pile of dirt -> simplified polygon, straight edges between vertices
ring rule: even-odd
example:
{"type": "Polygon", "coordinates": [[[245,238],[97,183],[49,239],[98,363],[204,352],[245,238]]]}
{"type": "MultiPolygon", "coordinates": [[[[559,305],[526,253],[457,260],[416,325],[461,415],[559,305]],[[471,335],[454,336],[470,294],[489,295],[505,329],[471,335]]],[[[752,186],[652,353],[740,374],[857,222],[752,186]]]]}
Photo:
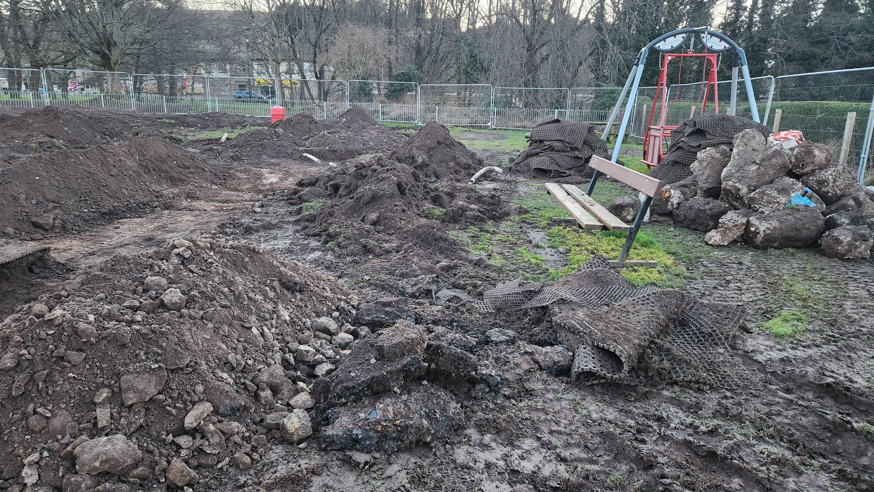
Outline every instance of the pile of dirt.
{"type": "Polygon", "coordinates": [[[768,128],[747,118],[743,118],[720,113],[701,115],[685,121],[675,129],[671,131],[671,144],[663,159],[649,174],[653,177],[669,184],[677,182],[687,178],[693,174],[689,167],[696,159],[697,153],[708,148],[723,145],[731,149],[734,137],[743,130],[754,129],[766,137],[771,133],[768,128]]]}
{"type": "Polygon", "coordinates": [[[184,197],[167,192],[172,188],[186,185],[207,186],[224,182],[224,174],[191,153],[161,138],[142,138],[137,138],[122,144],[97,146],[82,150],[67,150],[30,156],[0,169],[0,232],[10,236],[31,237],[54,233],[77,231],[87,225],[147,213],[158,207],[171,207],[184,197]]]}
{"type": "Polygon", "coordinates": [[[697,153],[696,159],[689,167],[692,176],[664,187],[663,194],[654,199],[652,213],[670,215],[677,225],[705,232],[707,243],[719,247],[740,239],[754,247],[763,249],[813,246],[821,242],[825,255],[842,259],[869,258],[874,239],[874,192],[858,184],[849,169],[832,162],[831,149],[821,144],[793,140],[792,145],[767,139],[758,128],[743,130],[734,137],[732,147],[722,146],[709,147],[697,153]]]}
{"type": "Polygon", "coordinates": [[[586,123],[563,121],[555,119],[540,124],[533,128],[529,136],[529,148],[517,157],[511,166],[514,172],[538,178],[565,177],[571,175],[589,177],[593,174],[587,167],[588,162],[593,155],[608,158],[606,143],[595,132],[594,127],[586,123]]]}
{"type": "Polygon", "coordinates": [[[108,144],[132,130],[131,123],[115,114],[110,118],[104,118],[100,115],[95,115],[89,111],[49,106],[24,112],[19,116],[0,115],[0,152],[7,153],[25,154],[68,149],[80,149],[99,144],[108,144]]]}
{"type": "Polygon", "coordinates": [[[449,130],[444,126],[435,122],[430,122],[388,156],[393,160],[409,165],[414,168],[426,178],[465,181],[484,166],[484,161],[462,144],[451,137],[449,130]]]}
{"type": "Polygon", "coordinates": [[[285,416],[303,414],[315,405],[308,392],[314,379],[331,372],[339,356],[364,332],[346,323],[358,302],[337,282],[299,263],[283,261],[249,243],[231,241],[220,236],[177,240],[150,255],[116,257],[65,282],[56,294],[44,294],[35,302],[21,306],[0,324],[0,396],[3,402],[4,424],[0,430],[6,452],[0,453],[0,480],[70,490],[71,483],[89,483],[82,491],[106,482],[103,490],[149,489],[165,481],[174,488],[198,482],[211,488],[219,485],[229,466],[245,469],[262,456],[269,440],[301,440],[308,436],[306,426],[291,437],[283,425],[285,416]]]}
{"type": "Polygon", "coordinates": [[[439,256],[458,256],[459,246],[441,230],[441,222],[456,224],[477,224],[500,219],[509,214],[509,210],[497,193],[481,193],[467,185],[450,182],[431,182],[418,169],[382,156],[378,156],[366,161],[361,160],[351,161],[326,173],[301,180],[295,189],[289,191],[288,202],[295,206],[324,203],[315,212],[300,217],[306,234],[321,236],[323,240],[354,256],[365,254],[377,256],[401,251],[410,245],[439,256]]]}
{"type": "Polygon", "coordinates": [[[307,153],[325,161],[340,161],[357,157],[362,155],[386,152],[394,149],[404,141],[403,135],[378,123],[367,115],[363,110],[355,108],[346,111],[336,120],[317,120],[309,115],[301,114],[277,123],[266,129],[250,131],[228,141],[226,145],[219,147],[219,155],[225,158],[243,161],[263,159],[292,160],[302,160],[301,153],[307,153]]]}

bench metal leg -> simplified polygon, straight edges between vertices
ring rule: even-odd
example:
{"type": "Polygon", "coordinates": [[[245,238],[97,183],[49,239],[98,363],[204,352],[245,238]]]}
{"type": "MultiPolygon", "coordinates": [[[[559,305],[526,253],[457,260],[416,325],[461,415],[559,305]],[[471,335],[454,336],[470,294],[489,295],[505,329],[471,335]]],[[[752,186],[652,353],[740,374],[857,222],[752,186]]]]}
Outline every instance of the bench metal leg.
{"type": "Polygon", "coordinates": [[[618,259],[618,264],[622,266],[634,242],[638,231],[647,212],[651,204],[652,197],[646,196],[637,215],[618,259]]]}
{"type": "Polygon", "coordinates": [[[597,181],[601,173],[597,170],[596,169],[591,179],[588,189],[586,193],[587,195],[591,196],[592,194],[597,181]]]}

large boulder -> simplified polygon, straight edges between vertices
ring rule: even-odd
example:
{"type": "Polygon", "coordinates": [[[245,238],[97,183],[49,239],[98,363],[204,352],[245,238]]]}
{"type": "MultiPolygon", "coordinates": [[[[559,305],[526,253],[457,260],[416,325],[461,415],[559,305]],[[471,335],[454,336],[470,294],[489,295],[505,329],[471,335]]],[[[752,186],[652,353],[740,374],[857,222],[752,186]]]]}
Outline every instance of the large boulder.
{"type": "Polygon", "coordinates": [[[747,197],[756,190],[782,176],[790,169],[790,162],[788,156],[780,150],[772,147],[757,154],[755,149],[759,148],[757,138],[764,139],[758,131],[745,130],[735,138],[736,142],[731,161],[722,173],[722,190],[723,196],[735,209],[748,208],[747,197]],[[747,132],[751,135],[756,135],[751,140],[755,143],[750,144],[738,139],[747,132]],[[736,144],[744,142],[744,146],[739,149],[736,144]]]}
{"type": "Polygon", "coordinates": [[[676,210],[680,204],[687,200],[697,196],[698,192],[698,183],[695,175],[678,182],[665,186],[662,191],[662,195],[667,199],[667,210],[670,212],[676,210]]]}
{"type": "Polygon", "coordinates": [[[74,453],[77,471],[82,474],[96,475],[103,472],[119,475],[125,474],[143,459],[142,453],[135,444],[128,440],[124,435],[117,434],[112,436],[96,438],[85,442],[76,447],[74,453]]]}
{"type": "Polygon", "coordinates": [[[831,258],[844,259],[865,259],[870,257],[872,245],[874,245],[874,240],[870,229],[863,226],[845,226],[827,231],[821,238],[822,248],[824,255],[831,258]]]}
{"type": "Polygon", "coordinates": [[[712,246],[724,246],[733,242],[742,237],[746,229],[749,217],[755,214],[755,210],[747,209],[741,210],[733,210],[728,212],[719,219],[718,228],[710,231],[705,236],[705,241],[712,246]]]}
{"type": "Polygon", "coordinates": [[[804,176],[801,183],[813,190],[827,205],[831,205],[854,191],[856,184],[856,179],[850,171],[844,167],[838,166],[823,169],[804,176]]]}
{"type": "Polygon", "coordinates": [[[730,210],[730,206],[725,202],[711,198],[695,197],[681,203],[678,208],[674,211],[674,221],[676,225],[699,231],[709,231],[718,227],[720,218],[730,210]]]}
{"type": "Polygon", "coordinates": [[[313,430],[311,421],[306,411],[301,409],[295,409],[285,416],[279,424],[279,431],[285,441],[295,444],[301,441],[312,435],[313,430]]]}
{"type": "Polygon", "coordinates": [[[831,164],[832,157],[832,153],[828,146],[818,143],[814,143],[806,141],[800,141],[792,155],[791,164],[791,170],[797,174],[808,174],[827,167],[831,164]]]}
{"type": "Polygon", "coordinates": [[[321,441],[326,449],[389,453],[450,435],[465,422],[463,412],[451,393],[433,385],[424,386],[420,384],[406,383],[397,394],[391,393],[377,397],[368,397],[362,401],[329,410],[326,416],[328,423],[321,431],[321,441]]]}
{"type": "Polygon", "coordinates": [[[867,216],[874,216],[874,199],[870,193],[863,187],[859,186],[853,188],[853,193],[838,200],[827,207],[824,212],[824,215],[832,215],[841,212],[858,212],[867,216]]]}
{"type": "Polygon", "coordinates": [[[874,217],[864,215],[857,211],[843,211],[827,216],[825,222],[825,229],[828,230],[846,226],[864,226],[874,231],[874,217]]]}
{"type": "Polygon", "coordinates": [[[364,396],[392,391],[408,380],[415,379],[425,374],[427,367],[423,360],[427,341],[424,328],[407,321],[403,320],[368,337],[355,344],[350,353],[343,358],[335,371],[327,377],[318,379],[313,387],[313,396],[316,401],[326,401],[333,404],[359,399],[364,396]]]}
{"type": "Polygon", "coordinates": [[[747,243],[756,248],[763,249],[773,249],[810,246],[817,242],[823,233],[824,223],[822,215],[813,207],[791,207],[779,210],[775,212],[758,214],[750,217],[744,236],[747,243]]]}
{"type": "Polygon", "coordinates": [[[804,191],[804,186],[797,180],[785,176],[778,178],[771,183],[763,186],[750,194],[747,198],[748,203],[752,209],[758,212],[766,213],[773,212],[786,207],[794,195],[804,191]]]}
{"type": "Polygon", "coordinates": [[[632,222],[635,218],[641,206],[640,200],[631,196],[621,196],[615,198],[608,208],[609,211],[620,220],[626,223],[632,222]]]}
{"type": "Polygon", "coordinates": [[[697,188],[698,192],[698,196],[705,197],[718,198],[721,192],[722,179],[721,177],[724,170],[730,162],[732,155],[731,151],[727,146],[721,145],[699,151],[697,155],[696,161],[691,164],[690,169],[697,180],[698,184],[697,188]]]}

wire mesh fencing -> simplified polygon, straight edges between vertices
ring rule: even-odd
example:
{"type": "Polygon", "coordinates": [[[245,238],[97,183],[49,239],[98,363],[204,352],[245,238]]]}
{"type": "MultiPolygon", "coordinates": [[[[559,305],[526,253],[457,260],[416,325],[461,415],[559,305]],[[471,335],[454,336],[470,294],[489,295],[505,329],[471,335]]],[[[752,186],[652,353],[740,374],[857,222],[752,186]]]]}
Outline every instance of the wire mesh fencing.
{"type": "Polygon", "coordinates": [[[369,80],[349,80],[348,85],[348,106],[363,109],[378,122],[405,123],[415,124],[419,122],[419,84],[412,82],[404,82],[369,80]]]}
{"type": "Polygon", "coordinates": [[[483,126],[488,127],[492,125],[492,86],[488,84],[422,84],[420,88],[420,123],[425,124],[432,121],[438,122],[448,126],[483,126]]]}
{"type": "Polygon", "coordinates": [[[0,107],[8,107],[31,108],[44,105],[45,101],[43,95],[45,92],[42,79],[42,72],[39,70],[0,68],[0,107]]]}
{"type": "MultiPolygon", "coordinates": [[[[669,105],[676,106],[678,110],[669,115],[671,120],[670,125],[678,125],[687,119],[682,115],[693,112],[699,114],[707,101],[706,113],[716,112],[716,105],[714,101],[718,102],[720,113],[728,113],[730,108],[731,86],[731,80],[717,82],[715,91],[704,82],[674,84],[669,87],[666,100],[669,105]],[[675,121],[679,118],[683,118],[681,121],[675,121]]],[[[764,121],[774,86],[774,77],[770,76],[751,78],[753,93],[760,119],[764,121]]],[[[752,114],[746,87],[743,80],[738,80],[737,86],[736,109],[736,115],[750,118],[752,114]]]]}
{"type": "Polygon", "coordinates": [[[43,71],[44,76],[46,104],[56,106],[73,106],[109,109],[136,109],[134,100],[131,96],[132,78],[128,72],[117,72],[82,70],[54,69],[47,69],[43,71]]]}
{"type": "Polygon", "coordinates": [[[495,87],[492,104],[493,110],[493,127],[501,129],[530,129],[542,122],[558,118],[568,120],[569,89],[559,88],[535,88],[495,87]]]}
{"type": "Polygon", "coordinates": [[[772,128],[801,130],[808,140],[824,143],[833,149],[837,160],[844,148],[846,165],[857,172],[860,180],[872,169],[871,142],[874,131],[874,67],[866,68],[790,75],[777,77],[768,120],[765,124],[772,128]],[[851,117],[850,113],[855,113],[855,118],[851,117]]]}
{"type": "MultiPolygon", "coordinates": [[[[568,119],[573,121],[598,124],[599,123],[606,123],[621,94],[622,88],[618,87],[577,87],[569,90],[569,106],[568,119]]],[[[628,104],[624,103],[617,118],[622,117],[628,104]]]]}

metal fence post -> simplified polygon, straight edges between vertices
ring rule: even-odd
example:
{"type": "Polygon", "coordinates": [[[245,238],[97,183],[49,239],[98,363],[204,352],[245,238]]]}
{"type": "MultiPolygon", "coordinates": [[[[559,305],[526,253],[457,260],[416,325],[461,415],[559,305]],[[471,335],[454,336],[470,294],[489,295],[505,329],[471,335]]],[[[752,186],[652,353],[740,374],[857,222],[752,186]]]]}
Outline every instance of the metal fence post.
{"type": "Polygon", "coordinates": [[[435,122],[438,122],[439,124],[439,106],[435,106],[435,122]]]}
{"type": "Polygon", "coordinates": [[[163,96],[162,94],[162,100],[164,113],[166,114],[167,112],[167,105],[166,96],[163,96]]]}
{"type": "Polygon", "coordinates": [[[421,89],[420,84],[416,83],[416,126],[421,126],[421,89]]]}
{"type": "Polygon", "coordinates": [[[379,119],[378,121],[382,122],[383,119],[382,114],[382,104],[380,103],[378,103],[378,115],[379,119]]]}
{"type": "Polygon", "coordinates": [[[775,78],[772,76],[768,76],[771,80],[771,84],[767,101],[765,114],[762,120],[763,124],[767,124],[768,119],[771,107],[773,97],[775,90],[775,78]]]}
{"type": "Polygon", "coordinates": [[[30,100],[30,104],[31,108],[34,108],[34,104],[33,99],[32,92],[29,92],[28,95],[30,100]]]}
{"type": "Polygon", "coordinates": [[[46,106],[50,105],[50,101],[49,88],[47,82],[46,74],[44,69],[39,70],[41,73],[42,83],[45,90],[44,97],[44,105],[46,106]]]}
{"type": "Polygon", "coordinates": [[[489,110],[490,115],[489,128],[494,129],[496,125],[495,99],[495,88],[493,85],[491,89],[490,106],[490,112],[489,110]]]}
{"type": "Polygon", "coordinates": [[[872,102],[869,111],[865,135],[859,158],[858,179],[858,184],[864,184],[864,178],[872,140],[874,136],[874,95],[872,95],[872,102]]]}
{"type": "Polygon", "coordinates": [[[101,106],[104,110],[105,108],[105,100],[104,95],[102,92],[100,95],[101,102],[101,106]]]}

